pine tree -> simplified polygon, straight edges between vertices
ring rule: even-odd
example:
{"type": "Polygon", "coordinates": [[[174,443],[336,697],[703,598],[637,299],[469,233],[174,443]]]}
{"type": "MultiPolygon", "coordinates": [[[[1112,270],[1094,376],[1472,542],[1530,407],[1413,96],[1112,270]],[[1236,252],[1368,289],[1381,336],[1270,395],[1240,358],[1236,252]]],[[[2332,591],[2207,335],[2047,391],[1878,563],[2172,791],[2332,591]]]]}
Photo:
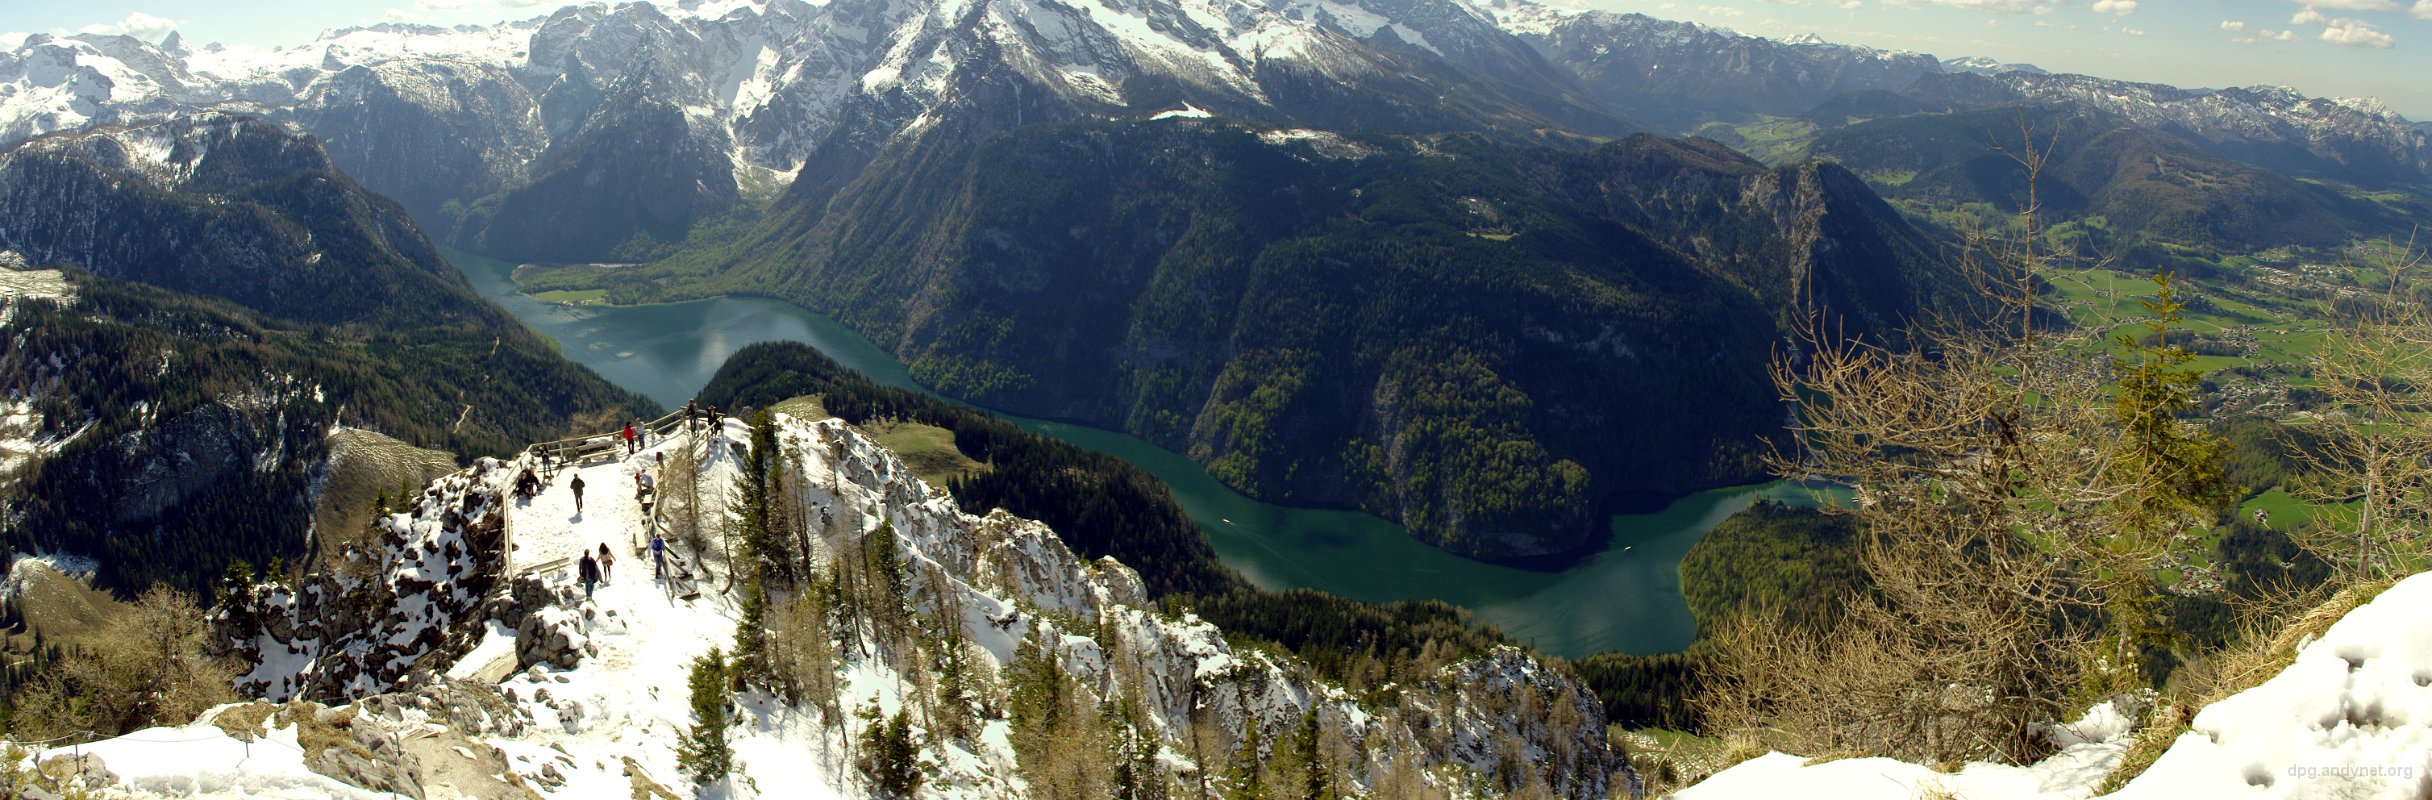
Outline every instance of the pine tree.
{"type": "Polygon", "coordinates": [[[1336,800],[1333,777],[1330,773],[1326,760],[1320,750],[1320,721],[1317,708],[1313,706],[1303,717],[1302,723],[1290,740],[1290,748],[1293,755],[1292,761],[1300,768],[1296,788],[1292,795],[1297,800],[1336,800]]]}
{"type": "Polygon", "coordinates": [[[1260,729],[1255,715],[1245,713],[1244,728],[1227,776],[1226,800],[1264,800],[1266,795],[1263,777],[1260,729]]]}
{"type": "Polygon", "coordinates": [[[260,632],[262,621],[256,607],[254,590],[255,580],[251,565],[241,558],[230,562],[221,582],[218,608],[228,621],[238,638],[250,639],[260,632]]]}
{"type": "Polygon", "coordinates": [[[2140,301],[2149,314],[2144,340],[2123,333],[2115,341],[2124,354],[2113,358],[2110,365],[2121,390],[2111,410],[2127,446],[2113,463],[2127,492],[2113,506],[2118,530],[2093,561],[2104,565],[2106,609],[2112,615],[2118,662],[2132,678],[2140,650],[2167,646],[2171,634],[2161,617],[2155,573],[2175,534],[2189,527],[2209,524],[2215,511],[2234,500],[2238,491],[2226,475],[2227,442],[2207,430],[2180,419],[2201,410],[2195,393],[2201,375],[2187,365],[2195,355],[2169,339],[2183,319],[2184,302],[2177,297],[2172,275],[2165,270],[2154,277],[2155,297],[2140,301]]]}
{"type": "Polygon", "coordinates": [[[732,753],[728,735],[729,720],[728,707],[729,691],[726,659],[722,651],[714,649],[695,660],[688,681],[694,726],[678,743],[678,762],[683,771],[699,783],[708,783],[725,778],[732,770],[732,753]]]}
{"type": "Polygon", "coordinates": [[[766,687],[775,683],[775,672],[770,652],[771,642],[766,618],[768,598],[757,569],[747,567],[742,570],[746,573],[740,606],[741,616],[737,623],[734,655],[731,666],[734,681],[744,685],[766,687]]]}
{"type": "Polygon", "coordinates": [[[926,777],[919,762],[920,745],[912,731],[908,711],[900,708],[893,716],[884,720],[873,720],[864,733],[860,767],[881,795],[893,798],[910,798],[916,796],[926,777]]]}

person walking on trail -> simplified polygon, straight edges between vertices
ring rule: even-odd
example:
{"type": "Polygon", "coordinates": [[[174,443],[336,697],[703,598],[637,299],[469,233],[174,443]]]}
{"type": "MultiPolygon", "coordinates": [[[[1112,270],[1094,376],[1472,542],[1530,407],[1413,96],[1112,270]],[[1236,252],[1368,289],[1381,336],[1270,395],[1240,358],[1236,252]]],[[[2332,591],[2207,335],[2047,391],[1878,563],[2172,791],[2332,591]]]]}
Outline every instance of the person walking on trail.
{"type": "Polygon", "coordinates": [[[696,423],[700,418],[700,411],[697,399],[689,400],[683,410],[683,418],[685,426],[688,432],[696,429],[696,423]]]}
{"type": "Polygon", "coordinates": [[[613,572],[614,556],[608,545],[601,543],[598,550],[599,554],[598,561],[600,569],[601,580],[605,582],[612,579],[613,572]]]}
{"type": "Polygon", "coordinates": [[[583,513],[584,480],[577,474],[570,480],[570,487],[574,498],[576,511],[578,516],[583,513]]]}
{"type": "Polygon", "coordinates": [[[586,601],[593,596],[594,585],[602,579],[601,567],[586,549],[580,557],[578,564],[578,577],[584,585],[586,601]]]}
{"type": "Polygon", "coordinates": [[[636,497],[642,513],[645,518],[650,517],[652,508],[655,489],[655,483],[651,474],[646,470],[636,473],[636,497]]]}
{"type": "Polygon", "coordinates": [[[649,545],[654,559],[654,579],[663,579],[665,570],[665,551],[666,547],[663,537],[654,532],[649,545]]]}
{"type": "Polygon", "coordinates": [[[634,426],[629,422],[623,429],[621,433],[625,447],[629,455],[638,451],[636,432],[634,426]]]}

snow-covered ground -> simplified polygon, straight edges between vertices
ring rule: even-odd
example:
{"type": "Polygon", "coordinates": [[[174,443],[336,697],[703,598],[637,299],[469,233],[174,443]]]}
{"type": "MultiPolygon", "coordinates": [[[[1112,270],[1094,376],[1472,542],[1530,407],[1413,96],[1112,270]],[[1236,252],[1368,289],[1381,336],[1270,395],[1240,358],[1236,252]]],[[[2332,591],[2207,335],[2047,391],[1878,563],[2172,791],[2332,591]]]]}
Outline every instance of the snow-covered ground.
{"type": "Polygon", "coordinates": [[[309,770],[295,727],[277,728],[249,743],[235,738],[211,723],[206,719],[186,726],[149,729],[104,741],[43,751],[38,758],[85,756],[98,757],[102,766],[119,778],[118,788],[148,797],[248,798],[263,800],[384,800],[394,795],[361,789],[309,770]]]}
{"type": "MultiPolygon", "coordinates": [[[[654,578],[633,476],[688,444],[682,436],[660,440],[636,455],[560,472],[540,494],[510,509],[514,572],[550,564],[543,577],[579,593],[574,560],[607,544],[616,557],[606,581],[568,615],[580,617],[582,662],[571,670],[538,664],[505,680],[501,688],[532,714],[533,724],[522,736],[491,739],[522,770],[553,763],[564,783],[543,789],[548,796],[567,798],[620,797],[634,794],[632,772],[665,787],[682,787],[690,782],[678,770],[672,743],[693,724],[687,682],[693,660],[714,648],[731,651],[739,609],[733,599],[705,580],[698,598],[682,600],[670,582],[654,578]],[[578,514],[569,484],[578,473],[585,482],[583,509],[578,514]]],[[[843,771],[839,753],[827,753],[828,769],[799,769],[793,762],[818,759],[824,750],[809,744],[818,728],[779,713],[738,731],[737,748],[747,773],[775,796],[815,798],[843,796],[828,784],[828,774],[843,771]]],[[[749,436],[743,422],[729,420],[725,438],[705,447],[705,483],[723,489],[737,468],[724,443],[749,436]]],[[[513,653],[513,631],[494,628],[475,653],[513,653]]]]}
{"type": "MultiPolygon", "coordinates": [[[[2113,797],[2152,800],[2192,798],[2323,798],[2391,800],[2432,797],[2432,612],[2432,572],[2410,577],[2339,620],[2322,638],[2302,646],[2293,664],[2265,683],[2204,708],[2164,755],[2113,797]]],[[[1739,764],[1677,794],[1683,800],[1770,800],[1781,797],[1988,798],[2092,797],[2126,748],[2121,725],[2096,724],[2089,742],[2072,745],[2044,762],[2026,767],[1971,763],[1955,774],[1884,758],[1849,759],[1808,765],[1802,757],[1774,753],[1739,764]]]]}
{"type": "Polygon", "coordinates": [[[2170,749],[2116,797],[2165,799],[2184,797],[2322,798],[2432,798],[2432,572],[2408,578],[2341,618],[2320,639],[2302,647],[2292,665],[2265,683],[2202,709],[2170,749]]]}

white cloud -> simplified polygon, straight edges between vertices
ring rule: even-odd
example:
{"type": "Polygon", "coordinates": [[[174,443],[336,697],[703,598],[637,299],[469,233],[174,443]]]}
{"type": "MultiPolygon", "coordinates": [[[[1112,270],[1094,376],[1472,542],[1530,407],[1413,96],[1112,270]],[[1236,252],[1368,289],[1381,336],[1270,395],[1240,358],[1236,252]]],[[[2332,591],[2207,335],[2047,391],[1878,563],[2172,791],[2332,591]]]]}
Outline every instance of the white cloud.
{"type": "Polygon", "coordinates": [[[2144,30],[2135,28],[2122,28],[2121,32],[2127,35],[2135,37],[2140,37],[2144,36],[2146,32],[2144,30]]]}
{"type": "Polygon", "coordinates": [[[2320,36],[2322,41],[2341,45],[2380,48],[2388,48],[2394,45],[2393,37],[2360,20],[2341,18],[2331,20],[2320,36]]]}
{"type": "Polygon", "coordinates": [[[2313,5],[2308,5],[2293,15],[2289,23],[2293,25],[2328,24],[2331,19],[2321,13],[2313,5]]]}
{"type": "Polygon", "coordinates": [[[20,47],[31,34],[24,32],[8,32],[0,34],[0,51],[11,51],[20,47]]]}
{"type": "Polygon", "coordinates": [[[125,35],[149,42],[158,42],[179,25],[177,21],[136,10],[122,20],[114,23],[97,23],[80,28],[78,33],[113,35],[125,35]]]}
{"type": "Polygon", "coordinates": [[[2098,0],[2092,6],[2092,10],[2097,13],[2124,15],[2134,13],[2138,7],[2138,0],[2098,0]]]}
{"type": "Polygon", "coordinates": [[[2432,0],[2418,0],[2410,11],[2411,15],[2419,19],[2432,20],[2432,0]]]}
{"type": "Polygon", "coordinates": [[[2258,40],[2265,40],[2283,42],[2295,42],[2300,39],[2295,32],[2290,30],[2282,30],[2276,31],[2266,28],[2257,30],[2258,40]]]}
{"type": "Polygon", "coordinates": [[[1731,17],[1736,18],[1744,15],[1743,11],[1736,8],[1725,6],[1706,5],[1698,7],[1700,11],[1711,16],[1731,17]]]}
{"type": "MultiPolygon", "coordinates": [[[[1846,10],[1856,10],[1862,7],[1860,0],[1845,0],[1839,4],[1840,8],[1846,10]]],[[[2432,0],[2422,0],[2418,8],[2420,14],[2432,9],[2432,0]]]]}
{"type": "Polygon", "coordinates": [[[2244,29],[2246,25],[2243,21],[2231,20],[2223,20],[2220,24],[2220,30],[2227,31],[2240,31],[2244,29]]]}
{"type": "Polygon", "coordinates": [[[487,5],[486,0],[416,0],[415,5],[416,10],[424,12],[438,12],[453,11],[480,5],[487,5]]]}
{"type": "Polygon", "coordinates": [[[2398,8],[2397,0],[2302,0],[2308,7],[2317,7],[2356,11],[2392,11],[2398,8]]]}

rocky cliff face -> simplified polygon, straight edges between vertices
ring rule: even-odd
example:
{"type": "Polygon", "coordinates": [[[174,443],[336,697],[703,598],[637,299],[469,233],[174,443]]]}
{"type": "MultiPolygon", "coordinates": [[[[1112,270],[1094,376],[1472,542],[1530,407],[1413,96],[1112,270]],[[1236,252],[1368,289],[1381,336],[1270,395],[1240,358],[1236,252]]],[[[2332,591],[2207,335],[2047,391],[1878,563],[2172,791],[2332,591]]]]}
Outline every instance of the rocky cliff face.
{"type": "Polygon", "coordinates": [[[680,108],[661,99],[644,82],[612,89],[615,97],[554,142],[533,166],[531,182],[502,192],[492,205],[474,208],[459,235],[481,251],[512,259],[618,260],[622,253],[683,242],[694,222],[736,203],[738,191],[726,130],[690,117],[680,108]]]}
{"type": "Polygon", "coordinates": [[[523,182],[546,140],[531,118],[536,99],[514,72],[500,65],[479,62],[401,60],[349,65],[309,85],[285,116],[319,137],[333,164],[365,185],[405,206],[416,219],[446,227],[463,216],[465,205],[523,182]]]}

